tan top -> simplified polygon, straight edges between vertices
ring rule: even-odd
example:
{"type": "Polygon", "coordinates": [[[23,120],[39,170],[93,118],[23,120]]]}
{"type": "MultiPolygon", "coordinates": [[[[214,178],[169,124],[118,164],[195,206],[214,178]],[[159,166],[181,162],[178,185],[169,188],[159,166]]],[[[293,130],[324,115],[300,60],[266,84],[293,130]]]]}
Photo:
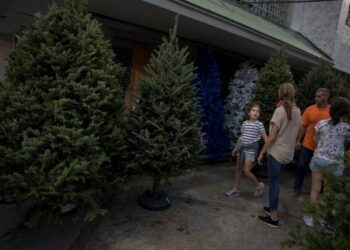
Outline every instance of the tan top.
{"type": "MultiPolygon", "coordinates": [[[[271,154],[279,163],[283,164],[287,164],[293,160],[296,141],[299,130],[301,126],[301,117],[300,108],[294,107],[292,115],[292,120],[288,121],[286,112],[283,106],[276,109],[269,123],[274,123],[279,129],[278,134],[273,144],[268,148],[268,154],[271,154]]],[[[270,127],[271,130],[271,124],[270,127]]]]}

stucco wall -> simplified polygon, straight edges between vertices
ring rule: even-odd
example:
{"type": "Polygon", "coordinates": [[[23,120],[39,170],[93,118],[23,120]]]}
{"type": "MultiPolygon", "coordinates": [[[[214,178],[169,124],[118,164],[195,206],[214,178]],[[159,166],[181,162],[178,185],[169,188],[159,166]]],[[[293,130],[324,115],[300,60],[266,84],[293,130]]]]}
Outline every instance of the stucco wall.
{"type": "Polygon", "coordinates": [[[301,33],[317,46],[320,49],[330,56],[333,60],[335,68],[345,72],[350,73],[350,26],[345,25],[345,21],[350,1],[350,0],[342,0],[344,1],[330,2],[304,3],[290,4],[289,11],[288,24],[290,28],[301,33]]]}
{"type": "Polygon", "coordinates": [[[333,52],[335,66],[336,68],[348,73],[350,73],[350,26],[349,26],[345,24],[349,8],[350,2],[350,0],[344,0],[342,4],[342,8],[340,14],[335,44],[334,49],[334,54],[333,52]]]}
{"type": "Polygon", "coordinates": [[[4,80],[5,68],[5,67],[7,63],[6,58],[9,53],[14,49],[14,40],[13,36],[7,35],[0,35],[0,81],[4,80]]]}

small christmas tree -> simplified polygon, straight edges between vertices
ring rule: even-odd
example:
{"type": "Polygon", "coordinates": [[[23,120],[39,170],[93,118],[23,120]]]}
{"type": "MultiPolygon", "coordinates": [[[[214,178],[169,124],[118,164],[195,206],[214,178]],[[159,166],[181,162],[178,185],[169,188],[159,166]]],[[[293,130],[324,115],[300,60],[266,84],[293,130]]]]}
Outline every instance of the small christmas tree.
{"type": "Polygon", "coordinates": [[[350,86],[346,82],[346,81],[339,73],[335,72],[327,62],[321,61],[319,65],[313,67],[309,71],[298,85],[297,92],[297,103],[299,107],[303,110],[308,106],[315,103],[315,91],[319,88],[326,88],[330,90],[331,97],[337,97],[341,96],[349,98],[350,96],[350,86]]]}
{"type": "MultiPolygon", "coordinates": [[[[300,225],[295,229],[289,232],[290,239],[283,241],[281,246],[290,248],[307,249],[350,249],[350,225],[349,221],[350,215],[350,180],[349,176],[337,177],[333,175],[330,171],[323,171],[323,181],[324,189],[322,194],[316,204],[306,203],[302,213],[310,215],[316,220],[315,228],[312,230],[303,231],[300,225]],[[321,223],[327,223],[326,225],[321,223]]],[[[347,154],[346,166],[349,166],[349,151],[347,154]]]]}
{"type": "Polygon", "coordinates": [[[231,142],[235,142],[239,136],[240,132],[241,125],[246,115],[246,109],[247,105],[251,102],[252,98],[253,90],[255,86],[255,82],[257,79],[258,71],[247,63],[243,63],[236,72],[233,79],[230,80],[229,85],[229,94],[226,99],[225,110],[225,125],[226,129],[230,132],[230,136],[231,142]]]}
{"type": "Polygon", "coordinates": [[[198,127],[198,116],[196,111],[197,105],[197,87],[192,83],[196,77],[193,64],[188,62],[188,55],[187,48],[180,48],[178,44],[178,40],[176,36],[177,30],[177,20],[174,29],[170,30],[169,39],[163,38],[163,42],[152,56],[146,68],[146,75],[142,83],[138,102],[136,104],[135,109],[130,112],[128,122],[129,151],[131,152],[133,160],[130,164],[141,170],[144,173],[152,177],[153,183],[152,190],[147,192],[144,196],[140,196],[139,201],[142,206],[152,209],[162,209],[167,208],[170,204],[169,200],[165,196],[159,197],[160,193],[159,189],[161,182],[189,167],[197,155],[199,148],[198,127]],[[156,201],[158,196],[161,204],[151,204],[153,197],[156,201]]]}
{"type": "Polygon", "coordinates": [[[22,33],[18,38],[15,50],[11,53],[6,73],[6,81],[1,85],[0,106],[0,154],[2,159],[0,163],[0,197],[2,202],[19,203],[29,200],[34,206],[27,222],[27,226],[33,226],[42,215],[49,215],[49,220],[56,220],[65,204],[70,203],[77,205],[78,215],[82,215],[87,220],[93,220],[97,215],[106,213],[103,203],[108,195],[116,191],[114,186],[123,177],[111,167],[111,157],[118,152],[118,143],[121,139],[118,127],[122,105],[119,79],[123,73],[122,67],[114,62],[114,55],[108,42],[104,38],[99,23],[91,18],[88,13],[85,0],[66,0],[63,6],[52,5],[46,14],[36,14],[33,26],[22,33]]]}
{"type": "Polygon", "coordinates": [[[258,79],[255,87],[254,92],[253,102],[261,105],[262,114],[261,120],[264,124],[266,128],[268,128],[271,117],[276,107],[278,100],[278,89],[281,84],[287,82],[293,83],[293,77],[288,65],[285,52],[281,49],[276,51],[271,55],[266,64],[259,72],[258,79]]]}

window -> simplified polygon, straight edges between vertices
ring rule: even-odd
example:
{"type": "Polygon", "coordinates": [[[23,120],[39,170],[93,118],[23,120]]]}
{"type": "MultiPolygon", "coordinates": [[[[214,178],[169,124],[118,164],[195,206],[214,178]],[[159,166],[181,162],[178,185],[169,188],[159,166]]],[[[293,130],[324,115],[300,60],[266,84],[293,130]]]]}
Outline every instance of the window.
{"type": "Polygon", "coordinates": [[[350,4],[349,7],[347,16],[346,21],[346,25],[350,26],[350,4]]]}

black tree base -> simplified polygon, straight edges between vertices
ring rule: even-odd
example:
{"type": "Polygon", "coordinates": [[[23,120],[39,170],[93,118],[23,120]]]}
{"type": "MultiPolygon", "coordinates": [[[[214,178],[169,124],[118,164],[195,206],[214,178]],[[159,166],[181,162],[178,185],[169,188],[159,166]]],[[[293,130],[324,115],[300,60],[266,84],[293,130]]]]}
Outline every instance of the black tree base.
{"type": "Polygon", "coordinates": [[[170,207],[171,203],[169,196],[165,193],[163,192],[159,192],[153,193],[148,189],[142,194],[138,197],[138,204],[142,207],[149,210],[157,211],[164,210],[170,207]]]}

